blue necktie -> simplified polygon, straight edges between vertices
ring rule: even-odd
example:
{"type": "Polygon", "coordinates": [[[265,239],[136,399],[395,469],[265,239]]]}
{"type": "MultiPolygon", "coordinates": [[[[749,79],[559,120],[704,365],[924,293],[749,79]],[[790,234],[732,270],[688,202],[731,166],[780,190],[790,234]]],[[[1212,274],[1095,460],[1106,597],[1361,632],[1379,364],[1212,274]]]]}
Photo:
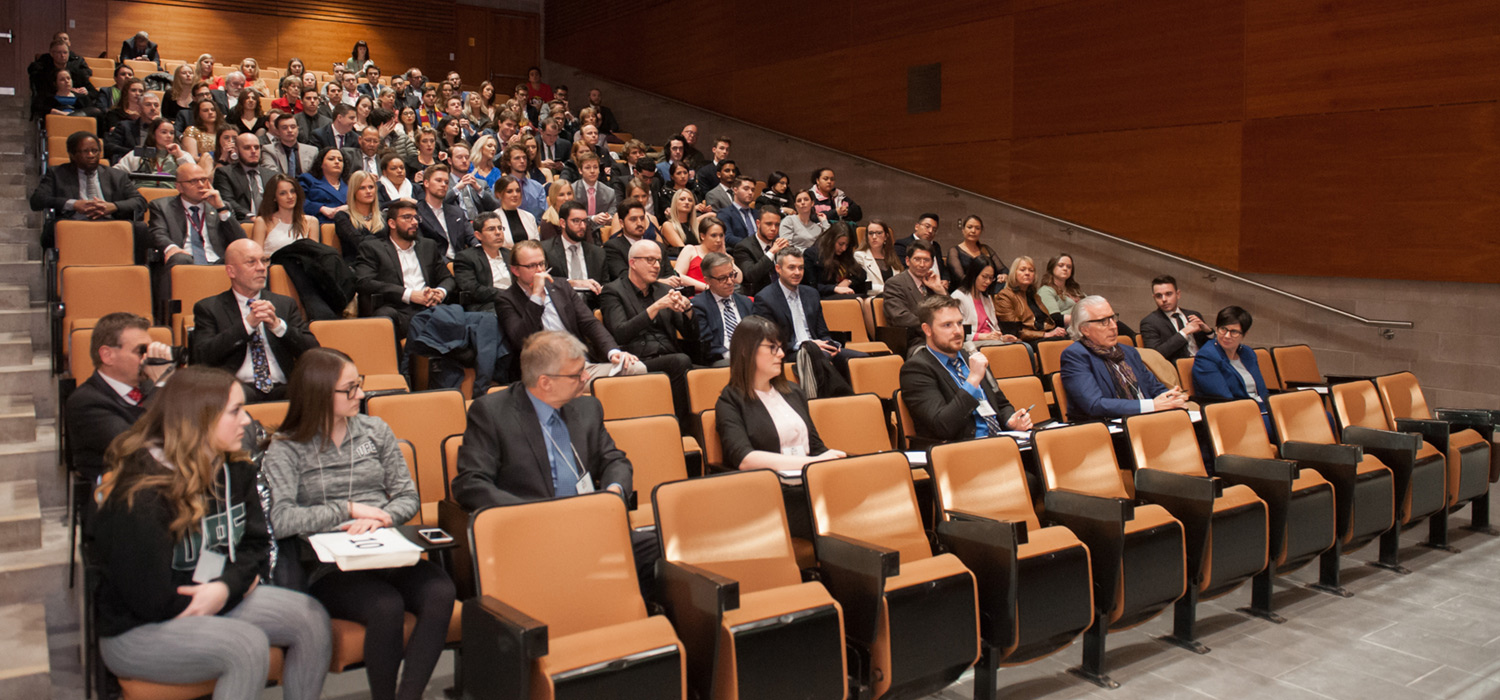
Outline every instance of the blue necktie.
{"type": "Polygon", "coordinates": [[[203,237],[203,217],[200,209],[197,205],[189,207],[190,214],[189,219],[189,242],[194,264],[199,265],[208,265],[203,237]]]}
{"type": "Polygon", "coordinates": [[[554,412],[547,422],[546,428],[548,436],[548,457],[552,467],[555,495],[559,497],[577,495],[576,484],[579,477],[571,456],[570,441],[566,427],[559,414],[554,412]]]}
{"type": "Polygon", "coordinates": [[[732,339],[734,333],[739,321],[731,299],[727,297],[721,301],[723,310],[725,334],[727,339],[732,339]]]}
{"type": "MultiPolygon", "coordinates": [[[[959,357],[950,358],[942,357],[943,363],[957,382],[958,386],[982,404],[987,402],[987,398],[982,389],[971,384],[967,380],[967,368],[959,357]]],[[[985,437],[999,434],[1001,427],[995,417],[979,415],[977,408],[974,413],[976,424],[976,430],[975,437],[985,437]]]]}

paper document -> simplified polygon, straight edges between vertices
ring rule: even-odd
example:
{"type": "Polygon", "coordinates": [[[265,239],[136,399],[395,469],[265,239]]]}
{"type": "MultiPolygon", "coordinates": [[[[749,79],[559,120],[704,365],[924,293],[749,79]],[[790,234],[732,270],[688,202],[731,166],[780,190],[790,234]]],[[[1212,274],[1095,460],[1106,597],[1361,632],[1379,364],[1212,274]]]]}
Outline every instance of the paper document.
{"type": "Polygon", "coordinates": [[[905,454],[911,466],[916,467],[927,465],[927,453],[920,451],[908,451],[903,454],[905,454]]]}
{"type": "Polygon", "coordinates": [[[420,558],[423,549],[392,528],[383,528],[359,535],[353,535],[342,531],[316,534],[308,538],[320,561],[337,564],[340,570],[347,571],[402,567],[414,565],[420,558]]]}

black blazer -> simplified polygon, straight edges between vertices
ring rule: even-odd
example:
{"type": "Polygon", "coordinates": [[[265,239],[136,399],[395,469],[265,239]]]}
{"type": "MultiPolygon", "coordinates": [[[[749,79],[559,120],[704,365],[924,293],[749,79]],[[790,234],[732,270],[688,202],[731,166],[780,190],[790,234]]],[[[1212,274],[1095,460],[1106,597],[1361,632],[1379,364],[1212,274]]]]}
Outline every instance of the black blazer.
{"type": "MultiPolygon", "coordinates": [[[[488,394],[475,400],[468,413],[466,429],[458,454],[457,474],[452,483],[453,497],[463,509],[473,511],[486,507],[549,499],[556,497],[546,442],[536,411],[523,384],[517,382],[504,391],[488,394]]],[[[632,492],[632,465],[624,452],[618,449],[604,427],[602,405],[591,396],[581,396],[563,406],[560,411],[581,466],[592,476],[596,490],[603,490],[610,484],[619,484],[627,498],[632,492]]]]}
{"type": "Polygon", "coordinates": [[[752,235],[730,248],[732,255],[743,276],[741,284],[741,290],[751,293],[756,293],[775,280],[773,260],[766,256],[758,236],[752,235]]]}
{"type": "Polygon", "coordinates": [[[380,155],[379,151],[374,158],[375,162],[375,168],[367,171],[364,166],[364,155],[358,146],[357,134],[354,139],[346,139],[346,146],[341,149],[345,162],[345,174],[360,171],[369,172],[378,178],[381,174],[378,170],[378,160],[380,155]]]}
{"type": "Polygon", "coordinates": [[[304,111],[299,111],[293,116],[298,125],[298,141],[319,150],[321,147],[316,140],[318,132],[329,128],[331,124],[331,117],[324,116],[321,112],[315,116],[309,116],[304,111]]]}
{"type": "MultiPolygon", "coordinates": [[[[502,291],[494,287],[494,280],[487,255],[482,247],[474,247],[461,250],[453,259],[453,274],[456,286],[467,311],[494,311],[496,300],[502,291]]],[[[511,250],[501,247],[500,252],[503,261],[508,265],[510,261],[511,250]]]]}
{"type": "MultiPolygon", "coordinates": [[[[1141,335],[1145,346],[1154,349],[1170,361],[1189,357],[1187,339],[1179,333],[1174,323],[1158,308],[1143,318],[1141,322],[1141,335]]],[[[1212,338],[1208,333],[1201,332],[1193,335],[1198,348],[1202,348],[1212,338]]],[[[1204,318],[1199,312],[1179,307],[1179,311],[1187,316],[1197,315],[1204,318]]]]}
{"type": "MultiPolygon", "coordinates": [[[[728,358],[728,349],[723,343],[724,326],[723,321],[723,312],[715,296],[710,292],[705,291],[694,295],[691,302],[695,310],[694,319],[698,329],[700,346],[706,361],[712,362],[728,358]]],[[[741,321],[753,312],[750,298],[742,294],[731,294],[732,301],[741,321]]]]}
{"type": "Polygon", "coordinates": [[[454,237],[452,248],[457,252],[472,247],[478,243],[474,236],[472,224],[463,211],[456,203],[444,203],[442,214],[447,224],[447,234],[436,218],[433,211],[426,201],[418,201],[417,209],[419,216],[419,231],[421,236],[438,243],[439,247],[445,258],[449,247],[449,235],[454,237]]]}
{"type": "MultiPolygon", "coordinates": [[[[779,436],[771,416],[758,397],[746,395],[734,387],[726,386],[716,404],[716,424],[720,439],[725,468],[738,469],[741,463],[750,452],[758,450],[780,453],[781,447],[779,436]]],[[[809,453],[815,455],[827,451],[810,416],[807,399],[799,385],[791,384],[789,392],[783,395],[787,402],[806,423],[809,436],[809,453]]]]}
{"type": "MultiPolygon", "coordinates": [[[[577,294],[564,283],[554,280],[547,285],[549,296],[566,330],[592,347],[594,360],[600,362],[607,361],[608,352],[619,347],[615,339],[577,294]]],[[[544,307],[532,301],[523,288],[517,284],[502,292],[495,301],[495,309],[506,338],[518,349],[530,335],[543,330],[542,318],[544,307]]]]}
{"type": "MultiPolygon", "coordinates": [[[[250,334],[246,331],[234,292],[230,290],[198,301],[193,307],[194,327],[191,337],[192,364],[216,367],[234,373],[243,366],[249,346],[250,334]]],[[[271,302],[277,314],[287,325],[286,332],[279,338],[268,328],[264,329],[266,340],[277,363],[285,375],[290,378],[296,360],[303,352],[320,346],[298,311],[295,301],[289,297],[275,294],[263,290],[259,297],[271,302]]]]}
{"type": "MultiPolygon", "coordinates": [[[[79,385],[66,401],[65,416],[69,438],[68,443],[74,469],[92,484],[105,470],[104,456],[111,441],[133,425],[146,411],[145,401],[140,405],[131,405],[122,397],[96,372],[79,385]]],[[[143,382],[139,388],[148,397],[154,388],[149,382],[143,382]]]]}
{"type": "MultiPolygon", "coordinates": [[[[314,131],[311,135],[311,144],[320,149],[335,146],[335,134],[331,122],[314,131]]],[[[345,144],[337,144],[341,150],[345,147],[352,146],[357,146],[358,136],[356,132],[352,130],[345,135],[345,144]]],[[[345,172],[352,172],[346,161],[345,172]]]]}
{"type": "MultiPolygon", "coordinates": [[[[54,210],[60,218],[70,218],[73,214],[62,211],[67,201],[80,198],[81,193],[78,180],[79,169],[70,162],[50,167],[30,196],[29,203],[33,211],[54,210]]],[[[116,169],[102,166],[97,169],[100,190],[104,199],[116,205],[117,210],[112,217],[117,220],[133,220],[146,210],[146,202],[126,173],[116,169]]]]}
{"type": "MultiPolygon", "coordinates": [[[[604,277],[600,279],[601,283],[617,280],[627,276],[628,268],[629,250],[632,244],[622,232],[613,236],[603,244],[604,260],[604,277]]],[[[663,275],[666,276],[669,272],[670,261],[666,247],[657,239],[656,243],[661,250],[663,275]]]]}
{"type": "MultiPolygon", "coordinates": [[[[792,356],[796,349],[792,347],[793,335],[793,324],[792,313],[788,299],[779,281],[774,280],[756,293],[752,313],[773,320],[779,327],[781,340],[787,355],[792,356]]],[[[804,318],[809,338],[819,340],[832,340],[821,310],[821,300],[817,291],[805,284],[799,284],[797,290],[803,308],[804,318]]]]}
{"type": "MultiPolygon", "coordinates": [[[[148,206],[150,220],[148,227],[152,247],[163,252],[170,246],[176,246],[187,253],[191,250],[187,240],[188,230],[187,217],[179,195],[154,200],[148,206]]],[[[205,200],[201,205],[204,210],[205,228],[209,244],[222,261],[228,244],[245,237],[244,231],[237,219],[232,215],[220,221],[218,217],[219,211],[205,200]]]]}
{"type": "MultiPolygon", "coordinates": [[[[968,393],[959,389],[951,375],[924,346],[910,355],[900,371],[900,384],[903,398],[913,419],[917,436],[927,440],[942,442],[972,438],[975,434],[975,424],[972,413],[979,407],[978,401],[968,393]]],[[[996,413],[998,422],[1004,426],[1016,411],[1003,394],[994,386],[987,373],[987,380],[981,383],[981,388],[996,413]]]]}
{"type": "MultiPolygon", "coordinates": [[[[545,240],[541,244],[544,251],[549,274],[556,280],[568,280],[568,268],[563,238],[567,234],[560,231],[559,235],[545,240]]],[[[610,280],[606,275],[606,249],[586,239],[581,243],[585,272],[589,278],[602,284],[610,280]]]]}
{"type": "MultiPolygon", "coordinates": [[[[401,300],[405,290],[401,269],[395,245],[387,235],[382,237],[368,239],[361,243],[354,267],[358,291],[363,297],[371,298],[373,307],[393,306],[400,307],[405,305],[401,300]]],[[[428,288],[443,288],[448,298],[456,292],[456,285],[444,259],[440,244],[420,237],[414,242],[428,288]]]]}
{"type": "MultiPolygon", "coordinates": [[[[252,206],[249,178],[243,166],[237,164],[216,169],[213,177],[214,186],[220,193],[223,200],[238,220],[245,221],[249,219],[252,206]]],[[[278,172],[262,163],[257,168],[263,193],[271,177],[278,172]]],[[[253,206],[259,206],[258,201],[253,206]]]]}
{"type": "Polygon", "coordinates": [[[371,231],[356,224],[353,219],[347,211],[340,211],[334,215],[335,232],[340,242],[343,256],[346,262],[352,264],[357,257],[359,248],[363,241],[373,239],[377,234],[384,233],[385,229],[377,229],[377,231],[371,231]]]}
{"type": "Polygon", "coordinates": [[[132,119],[122,119],[109,130],[102,145],[104,157],[112,163],[116,163],[127,154],[141,144],[141,129],[143,125],[139,121],[132,119]]]}
{"type": "Polygon", "coordinates": [[[638,345],[638,336],[654,325],[674,346],[674,352],[683,352],[681,345],[683,340],[691,339],[695,343],[697,338],[696,329],[687,315],[681,312],[664,309],[657,313],[653,320],[646,311],[647,305],[668,294],[671,289],[661,282],[652,283],[649,290],[649,301],[641,295],[627,276],[616,280],[604,286],[600,296],[600,305],[605,327],[623,348],[643,359],[650,359],[660,353],[648,352],[649,348],[638,345]]]}

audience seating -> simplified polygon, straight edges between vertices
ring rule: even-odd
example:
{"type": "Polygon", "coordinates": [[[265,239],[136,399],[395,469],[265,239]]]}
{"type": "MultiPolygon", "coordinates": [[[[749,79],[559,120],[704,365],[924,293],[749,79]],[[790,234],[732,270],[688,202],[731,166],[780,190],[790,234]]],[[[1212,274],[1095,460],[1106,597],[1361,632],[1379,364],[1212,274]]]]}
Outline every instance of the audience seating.
{"type": "Polygon", "coordinates": [[[855,394],[872,394],[880,398],[882,409],[885,419],[883,424],[889,434],[899,424],[894,415],[895,409],[893,397],[900,388],[900,371],[903,364],[902,356],[893,354],[882,355],[862,358],[852,358],[848,363],[851,387],[855,394]]]}
{"type": "Polygon", "coordinates": [[[975,672],[975,698],[995,698],[997,667],[1034,661],[1066,648],[1093,623],[1094,611],[1089,550],[1070,529],[1056,525],[1042,526],[1031,500],[1019,450],[1013,437],[995,437],[937,445],[929,451],[928,462],[932,470],[938,504],[937,535],[940,543],[975,575],[979,598],[982,651],[975,672]]]}
{"type": "Polygon", "coordinates": [[[85,62],[95,74],[112,75],[116,67],[114,59],[102,57],[84,57],[85,62]]]}
{"type": "Polygon", "coordinates": [[[283,265],[271,265],[267,271],[267,290],[272,293],[291,298],[296,306],[299,314],[305,322],[310,320],[297,290],[286,271],[283,265]]]}
{"type": "Polygon", "coordinates": [[[988,369],[995,378],[1000,379],[1013,377],[1034,376],[1036,371],[1030,346],[1025,343],[1012,343],[1007,345],[991,346],[986,346],[979,348],[989,362],[988,369]]]}
{"type": "Polygon", "coordinates": [[[404,392],[408,390],[407,380],[400,372],[391,319],[382,317],[317,321],[309,323],[309,328],[321,346],[340,350],[353,359],[362,374],[366,393],[404,392]]]}
{"type": "MultiPolygon", "coordinates": [[[[1225,485],[1214,480],[1206,470],[1190,416],[1185,410],[1172,410],[1129,416],[1124,422],[1135,465],[1135,492],[1138,498],[1163,507],[1183,525],[1188,589],[1175,605],[1173,633],[1165,640],[1203,654],[1209,649],[1196,639],[1196,606],[1199,600],[1208,600],[1228,594],[1253,577],[1261,590],[1252,594],[1252,603],[1270,599],[1272,580],[1268,567],[1268,505],[1249,487],[1241,484],[1225,485]]],[[[1268,608],[1256,612],[1265,618],[1268,608]]]]}
{"type": "Polygon", "coordinates": [[[894,452],[809,463],[803,471],[811,509],[816,551],[825,586],[843,608],[856,698],[916,697],[936,691],[956,680],[979,656],[977,592],[973,574],[952,554],[933,555],[918,509],[909,464],[903,455],[894,452]]]}
{"type": "Polygon", "coordinates": [[[320,224],[319,238],[320,242],[333,248],[342,254],[342,243],[337,235],[335,224],[320,224]]]}
{"type": "Polygon", "coordinates": [[[55,226],[55,252],[49,257],[53,269],[48,281],[56,285],[54,292],[48,299],[59,299],[61,288],[61,270],[74,266],[129,266],[135,263],[133,235],[131,223],[126,221],[87,221],[59,220],[55,226]]]}
{"type": "Polygon", "coordinates": [[[666,610],[687,650],[688,680],[697,698],[845,698],[847,673],[842,609],[820,582],[803,582],[791,538],[778,478],[766,469],[660,484],[651,495],[663,557],[657,571],[666,610]]]}
{"type": "Polygon", "coordinates": [[[1308,345],[1293,345],[1272,348],[1271,352],[1281,385],[1288,390],[1306,386],[1323,386],[1350,381],[1369,379],[1371,377],[1354,375],[1325,375],[1320,372],[1315,355],[1308,345]]]}
{"type": "MultiPolygon", "coordinates": [[[[1341,512],[1340,519],[1343,549],[1351,551],[1381,535],[1378,566],[1404,573],[1399,564],[1399,525],[1409,524],[1442,508],[1445,470],[1441,462],[1434,462],[1417,472],[1409,461],[1385,461],[1396,456],[1396,450],[1381,450],[1385,460],[1356,445],[1341,444],[1333,432],[1321,397],[1313,391],[1294,391],[1269,397],[1270,412],[1281,444],[1282,454],[1318,471],[1333,484],[1341,512]]],[[[1406,459],[1414,456],[1417,440],[1407,439],[1406,459]]],[[[1375,442],[1372,434],[1366,442],[1375,442]]]]}
{"type": "Polygon", "coordinates": [[[1047,517],[1071,529],[1089,548],[1093,575],[1095,618],[1086,633],[1082,665],[1068,671],[1107,689],[1119,686],[1105,674],[1106,634],[1111,630],[1124,630],[1150,620],[1184,595],[1187,587],[1184,557],[1184,527],[1165,507],[1151,504],[1136,504],[1125,488],[1107,427],[1100,422],[1043,430],[1034,434],[1034,444],[1046,485],[1044,500],[1047,517]]]}
{"type": "Polygon", "coordinates": [[[845,345],[848,349],[872,354],[879,353],[896,352],[882,342],[872,342],[867,334],[861,300],[855,299],[829,299],[821,301],[821,308],[826,324],[831,332],[841,332],[850,334],[850,339],[845,345]]]}
{"type": "Polygon", "coordinates": [[[246,412],[261,424],[268,433],[275,433],[284,421],[289,409],[289,401],[284,400],[280,401],[270,401],[245,405],[246,412]]]}
{"type": "Polygon", "coordinates": [[[112,312],[127,311],[148,318],[153,318],[151,286],[148,269],[143,266],[74,266],[61,270],[61,303],[59,325],[60,333],[53,335],[59,342],[77,328],[91,327],[96,320],[112,312]]]}
{"type": "Polygon", "coordinates": [[[648,374],[607,377],[601,377],[592,382],[592,394],[602,404],[605,421],[675,413],[670,381],[665,373],[653,372],[648,374]]]}
{"type": "Polygon", "coordinates": [[[421,499],[420,523],[430,525],[438,523],[437,503],[447,495],[448,489],[442,470],[442,440],[447,436],[464,432],[467,423],[462,394],[454,389],[372,396],[368,399],[366,412],[371,416],[384,420],[398,438],[409,440],[414,446],[416,461],[410,464],[413,479],[421,499]]]}
{"type": "Polygon", "coordinates": [[[1036,346],[1040,372],[1044,375],[1060,372],[1061,368],[1060,359],[1063,351],[1072,345],[1074,341],[1053,339],[1039,342],[1036,346]]]}
{"type": "Polygon", "coordinates": [[[1063,423],[1069,423],[1066,391],[1059,372],[1049,375],[1050,384],[1053,388],[1052,394],[1057,413],[1057,420],[1063,423]]]}
{"type": "Polygon", "coordinates": [[[686,456],[682,448],[679,423],[673,414],[605,421],[605,427],[617,448],[624,452],[633,467],[633,485],[637,494],[646,494],[646,498],[637,498],[637,506],[628,514],[631,528],[647,528],[655,525],[650,495],[657,485],[688,478],[686,456]]]}
{"type": "Polygon", "coordinates": [[[698,368],[690,370],[687,374],[687,381],[690,413],[697,415],[714,408],[720,395],[729,382],[730,370],[727,366],[720,368],[698,368]]]}
{"type": "Polygon", "coordinates": [[[1137,350],[1143,363],[1162,384],[1167,387],[1182,386],[1182,379],[1179,375],[1177,365],[1167,359],[1157,351],[1151,348],[1142,347],[1137,350]]]}
{"type": "MultiPolygon", "coordinates": [[[[60,136],[65,141],[67,137],[74,133],[81,131],[96,133],[97,127],[95,118],[90,116],[68,116],[49,114],[44,116],[44,128],[49,138],[60,136]]],[[[68,161],[66,148],[63,148],[64,162],[68,161]]]]}
{"type": "MultiPolygon", "coordinates": [[[[155,63],[146,60],[126,59],[123,64],[130,66],[138,78],[143,78],[148,75],[159,72],[155,63]]],[[[167,68],[168,71],[174,70],[175,66],[167,68]]]]}
{"type": "Polygon", "coordinates": [[[1188,397],[1195,397],[1192,380],[1194,357],[1178,358],[1174,363],[1179,379],[1179,386],[1188,397]]]}
{"type": "MultiPolygon", "coordinates": [[[[68,372],[75,382],[81,383],[94,373],[95,367],[89,350],[93,331],[92,327],[86,328],[75,328],[70,335],[69,346],[79,348],[78,352],[68,353],[68,372]]],[[[153,342],[159,342],[170,345],[172,341],[170,329],[158,326],[153,326],[148,331],[148,335],[153,342]]]]}
{"type": "Polygon", "coordinates": [[[1046,398],[1040,378],[1033,375],[1010,377],[995,380],[997,387],[1016,410],[1031,406],[1030,416],[1035,427],[1054,419],[1046,398]]]}
{"type": "Polygon", "coordinates": [[[193,309],[197,302],[229,290],[231,286],[223,265],[176,265],[169,268],[171,280],[171,296],[168,307],[170,326],[177,344],[186,346],[194,326],[193,309]]]}
{"type": "Polygon", "coordinates": [[[667,617],[649,616],[638,586],[624,501],[612,492],[598,492],[581,496],[483,509],[474,514],[469,536],[474,559],[477,598],[463,607],[463,655],[482,662],[464,664],[459,671],[464,688],[485,689],[491,697],[549,700],[553,698],[687,698],[684,648],[667,617]]]}
{"type": "Polygon", "coordinates": [[[1122,345],[1133,347],[1136,347],[1135,337],[1130,335],[1121,334],[1117,336],[1117,342],[1122,345]]]}
{"type": "Polygon", "coordinates": [[[1495,425],[1500,416],[1500,411],[1479,409],[1430,409],[1416,377],[1407,371],[1377,378],[1376,383],[1388,420],[1400,430],[1413,430],[1421,433],[1428,439],[1442,442],[1444,431],[1428,422],[1434,420],[1448,424],[1446,449],[1436,444],[1447,456],[1450,462],[1459,459],[1475,459],[1483,463],[1478,449],[1488,447],[1489,483],[1500,481],[1500,451],[1495,444],[1495,425]]]}
{"type": "Polygon", "coordinates": [[[1265,348],[1255,348],[1259,370],[1268,391],[1281,391],[1287,389],[1282,383],[1274,360],[1270,351],[1265,348]]]}

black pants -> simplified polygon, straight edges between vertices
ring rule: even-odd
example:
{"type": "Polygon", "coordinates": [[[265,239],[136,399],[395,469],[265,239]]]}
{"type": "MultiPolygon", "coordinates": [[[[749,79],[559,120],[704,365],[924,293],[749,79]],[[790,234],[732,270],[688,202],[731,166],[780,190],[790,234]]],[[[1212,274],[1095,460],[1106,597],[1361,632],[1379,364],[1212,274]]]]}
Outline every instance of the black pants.
{"type": "Polygon", "coordinates": [[[444,647],[455,599],[455,588],[450,578],[436,564],[423,560],[410,567],[350,572],[334,571],[317,580],[308,591],[323,604],[331,617],[360,623],[366,627],[364,659],[371,697],[380,700],[420,700],[444,647]],[[403,613],[410,611],[418,620],[403,650],[403,613]],[[398,688],[397,671],[405,666],[398,688]]]}
{"type": "Polygon", "coordinates": [[[661,372],[667,375],[671,385],[676,416],[683,420],[687,417],[690,406],[686,382],[686,374],[692,367],[692,363],[688,355],[681,353],[672,353],[641,360],[648,372],[661,372]]]}

